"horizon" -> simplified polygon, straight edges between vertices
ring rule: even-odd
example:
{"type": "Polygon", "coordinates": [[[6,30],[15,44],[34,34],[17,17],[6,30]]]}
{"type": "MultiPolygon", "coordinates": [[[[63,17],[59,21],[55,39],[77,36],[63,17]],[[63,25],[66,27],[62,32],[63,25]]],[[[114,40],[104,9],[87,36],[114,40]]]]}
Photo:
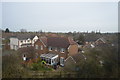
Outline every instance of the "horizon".
{"type": "MultiPolygon", "coordinates": [[[[11,31],[8,33],[12,33],[10,32],[15,33],[17,32],[24,33],[29,33],[30,32],[35,33],[33,32],[41,33],[39,32],[46,33],[120,33],[120,32],[106,32],[96,31],[92,30],[94,31],[71,31],[63,32],[57,31],[59,32],[53,31],[41,31],[43,30],[39,31],[41,30],[35,31],[27,31],[26,29],[26,32],[22,32],[19,30],[20,31],[16,31],[8,30],[11,31]]],[[[5,32],[5,29],[0,29],[0,30],[5,32]]],[[[6,29],[7,29],[7,28],[6,27],[6,29]]],[[[8,29],[9,29],[9,28],[8,27],[8,29]]]]}
{"type": "Polygon", "coordinates": [[[37,2],[39,3],[33,2],[32,3],[26,2],[3,2],[2,5],[2,29],[4,29],[8,28],[12,31],[20,31],[20,29],[25,29],[28,31],[37,31],[41,30],[47,32],[75,32],[73,31],[79,32],[83,32],[99,31],[103,33],[109,32],[111,33],[118,32],[118,20],[117,22],[118,14],[118,6],[117,2],[77,2],[79,3],[73,2],[72,3],[66,2],[37,2]]]}

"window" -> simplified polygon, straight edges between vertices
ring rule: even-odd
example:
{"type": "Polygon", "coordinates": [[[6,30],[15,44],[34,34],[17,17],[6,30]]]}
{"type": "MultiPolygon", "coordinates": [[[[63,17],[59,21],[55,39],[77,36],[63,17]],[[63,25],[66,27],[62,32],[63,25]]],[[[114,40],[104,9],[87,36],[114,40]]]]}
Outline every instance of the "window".
{"type": "Polygon", "coordinates": [[[49,63],[49,59],[47,57],[46,59],[46,63],[49,63]]]}
{"type": "Polygon", "coordinates": [[[33,41],[36,42],[36,40],[33,41]]]}
{"type": "Polygon", "coordinates": [[[52,47],[49,47],[49,51],[52,51],[52,47]]]}
{"type": "Polygon", "coordinates": [[[24,53],[23,58],[23,60],[26,61],[26,57],[24,53]]]}
{"type": "Polygon", "coordinates": [[[64,53],[65,52],[64,48],[61,48],[61,53],[64,53]]]}
{"type": "Polygon", "coordinates": [[[57,48],[55,48],[55,51],[57,51],[57,48]]]}
{"type": "Polygon", "coordinates": [[[23,42],[22,40],[21,43],[23,42]]]}
{"type": "Polygon", "coordinates": [[[25,54],[22,56],[25,57],[25,54]]]}
{"type": "Polygon", "coordinates": [[[43,46],[41,44],[41,50],[43,50],[43,46]]]}
{"type": "Polygon", "coordinates": [[[64,66],[64,57],[60,57],[60,65],[63,66],[64,66]]]}
{"type": "Polygon", "coordinates": [[[35,45],[35,48],[38,49],[38,45],[35,45]]]}
{"type": "Polygon", "coordinates": [[[30,40],[27,41],[30,42],[30,40]]]}
{"type": "Polygon", "coordinates": [[[51,59],[49,59],[48,63],[51,64],[51,59]]]}

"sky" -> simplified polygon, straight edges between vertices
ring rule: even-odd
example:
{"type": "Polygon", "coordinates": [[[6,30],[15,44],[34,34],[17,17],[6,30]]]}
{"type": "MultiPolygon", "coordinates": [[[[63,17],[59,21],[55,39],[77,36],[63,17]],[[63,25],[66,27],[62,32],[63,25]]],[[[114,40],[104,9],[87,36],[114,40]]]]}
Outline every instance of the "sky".
{"type": "Polygon", "coordinates": [[[38,31],[40,30],[48,32],[67,32],[72,31],[70,32],[77,31],[81,32],[88,31],[98,31],[100,30],[102,32],[117,32],[118,30],[118,3],[116,2],[2,2],[2,5],[0,2],[1,8],[0,6],[0,10],[2,10],[2,29],[4,29],[8,28],[12,31],[20,31],[20,29],[25,29],[28,31],[38,31]]]}

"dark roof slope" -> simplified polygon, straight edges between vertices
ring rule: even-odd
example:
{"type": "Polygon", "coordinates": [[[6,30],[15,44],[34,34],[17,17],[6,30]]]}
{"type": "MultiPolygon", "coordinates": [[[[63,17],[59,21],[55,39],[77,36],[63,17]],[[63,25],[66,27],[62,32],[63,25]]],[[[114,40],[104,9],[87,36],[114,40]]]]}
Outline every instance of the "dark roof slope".
{"type": "Polygon", "coordinates": [[[40,37],[40,38],[45,45],[47,46],[47,37],[43,36],[45,37],[40,37]]]}
{"type": "Polygon", "coordinates": [[[101,36],[102,35],[91,34],[87,34],[85,37],[85,41],[89,42],[93,42],[100,38],[101,36]]]}
{"type": "Polygon", "coordinates": [[[47,40],[47,46],[57,47],[64,48],[68,48],[70,44],[68,40],[68,38],[62,37],[48,37],[47,40]]]}
{"type": "Polygon", "coordinates": [[[76,44],[78,44],[72,39],[74,38],[68,37],[69,42],[71,45],[76,44]]]}
{"type": "Polygon", "coordinates": [[[20,40],[24,40],[29,39],[27,38],[33,39],[35,35],[31,35],[27,34],[29,35],[25,34],[20,34],[18,35],[17,35],[11,37],[15,37],[19,39],[20,40]]]}

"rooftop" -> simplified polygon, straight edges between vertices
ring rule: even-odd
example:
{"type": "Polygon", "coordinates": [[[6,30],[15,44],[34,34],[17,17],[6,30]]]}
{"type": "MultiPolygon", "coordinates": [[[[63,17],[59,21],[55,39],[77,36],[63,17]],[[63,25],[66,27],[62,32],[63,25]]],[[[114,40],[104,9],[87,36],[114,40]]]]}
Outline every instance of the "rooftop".
{"type": "Polygon", "coordinates": [[[10,37],[18,38],[20,40],[25,40],[29,38],[32,39],[36,36],[34,35],[24,34],[20,34],[18,35],[12,36],[10,37]]]}
{"type": "Polygon", "coordinates": [[[50,37],[40,37],[39,41],[40,40],[42,40],[43,43],[47,46],[57,47],[62,48],[68,48],[70,46],[68,45],[77,44],[72,38],[64,37],[57,37],[59,36],[52,37],[48,36],[50,37]]]}
{"type": "Polygon", "coordinates": [[[52,58],[56,56],[57,56],[57,54],[49,53],[47,54],[41,54],[40,58],[41,57],[43,57],[51,59],[52,58]]]}

